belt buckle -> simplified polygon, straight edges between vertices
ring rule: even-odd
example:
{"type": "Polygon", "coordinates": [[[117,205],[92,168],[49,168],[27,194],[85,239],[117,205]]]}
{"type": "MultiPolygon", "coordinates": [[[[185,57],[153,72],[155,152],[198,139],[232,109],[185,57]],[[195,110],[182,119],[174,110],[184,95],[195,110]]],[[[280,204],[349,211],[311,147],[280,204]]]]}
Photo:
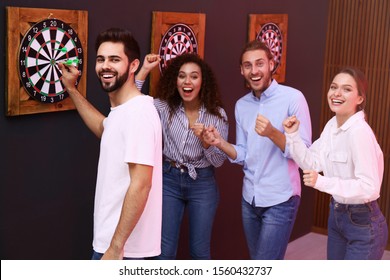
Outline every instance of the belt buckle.
{"type": "Polygon", "coordinates": [[[185,165],[184,165],[179,165],[180,172],[183,173],[189,170],[188,169],[185,165]]]}
{"type": "Polygon", "coordinates": [[[171,166],[180,170],[181,173],[183,173],[187,171],[187,167],[183,165],[178,164],[176,161],[169,161],[171,166]]]}

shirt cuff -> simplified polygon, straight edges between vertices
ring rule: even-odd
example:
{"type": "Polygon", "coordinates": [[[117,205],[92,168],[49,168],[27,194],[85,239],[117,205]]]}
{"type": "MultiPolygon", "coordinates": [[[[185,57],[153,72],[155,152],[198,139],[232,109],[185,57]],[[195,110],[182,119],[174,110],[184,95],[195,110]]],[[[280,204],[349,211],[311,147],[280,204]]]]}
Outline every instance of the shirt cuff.
{"type": "Polygon", "coordinates": [[[204,152],[206,156],[215,152],[215,149],[220,150],[218,149],[214,146],[211,145],[207,148],[205,148],[203,147],[204,152]]]}
{"type": "Polygon", "coordinates": [[[321,191],[323,189],[324,189],[326,179],[322,175],[318,174],[317,180],[315,185],[314,188],[321,191]]]}
{"type": "Polygon", "coordinates": [[[236,145],[232,144],[232,145],[236,151],[237,156],[236,159],[233,159],[228,156],[229,157],[227,157],[230,162],[233,163],[238,164],[242,164],[243,160],[240,158],[240,154],[239,150],[236,145]]]}
{"type": "Polygon", "coordinates": [[[137,88],[137,89],[141,91],[142,88],[145,81],[146,80],[135,80],[135,84],[137,88]]]}
{"type": "Polygon", "coordinates": [[[299,130],[296,131],[292,133],[289,133],[285,132],[286,142],[284,151],[283,156],[286,158],[292,158],[290,152],[290,147],[294,141],[295,142],[300,137],[299,134],[299,130]]]}
{"type": "Polygon", "coordinates": [[[292,133],[289,133],[285,132],[286,140],[286,142],[293,142],[297,137],[298,135],[299,137],[299,130],[296,131],[292,133]]]}

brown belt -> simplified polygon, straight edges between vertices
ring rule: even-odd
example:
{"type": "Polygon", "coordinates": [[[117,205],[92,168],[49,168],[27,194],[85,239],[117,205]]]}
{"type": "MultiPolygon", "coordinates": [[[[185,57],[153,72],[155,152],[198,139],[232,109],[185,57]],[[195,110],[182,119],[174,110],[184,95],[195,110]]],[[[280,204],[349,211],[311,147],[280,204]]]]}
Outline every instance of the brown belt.
{"type": "Polygon", "coordinates": [[[185,171],[188,172],[188,168],[186,166],[176,162],[177,161],[168,161],[172,167],[180,169],[185,171]]]}

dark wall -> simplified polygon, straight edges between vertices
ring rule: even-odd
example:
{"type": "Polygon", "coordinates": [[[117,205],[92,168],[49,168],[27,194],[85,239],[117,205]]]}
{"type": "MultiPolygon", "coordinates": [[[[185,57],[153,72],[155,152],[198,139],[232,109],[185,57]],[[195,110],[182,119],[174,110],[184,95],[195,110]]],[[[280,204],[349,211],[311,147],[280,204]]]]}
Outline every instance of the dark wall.
{"type": "MultiPolygon", "coordinates": [[[[76,111],[72,111],[11,117],[5,117],[5,97],[6,56],[5,41],[6,28],[5,6],[88,10],[88,53],[87,98],[102,112],[107,113],[109,108],[108,97],[101,90],[94,73],[94,40],[100,31],[112,26],[124,27],[131,30],[140,43],[143,56],[149,52],[150,46],[152,11],[206,13],[205,59],[215,71],[220,85],[226,110],[230,119],[230,140],[234,143],[235,135],[234,106],[237,99],[246,93],[239,70],[238,62],[240,51],[247,39],[248,14],[288,14],[288,30],[286,84],[300,89],[306,97],[310,107],[313,126],[313,136],[317,139],[320,112],[324,54],[326,34],[327,0],[263,0],[259,1],[249,0],[236,1],[214,0],[185,1],[179,0],[163,1],[157,0],[107,1],[97,0],[93,1],[3,0],[0,5],[0,91],[2,95],[0,101],[0,259],[89,259],[91,254],[93,207],[94,194],[99,147],[99,142],[83,124],[76,111]]],[[[220,189],[221,199],[215,223],[212,244],[212,256],[217,259],[247,259],[248,254],[241,224],[240,208],[242,177],[241,167],[227,162],[216,171],[220,189]]],[[[311,231],[314,192],[305,187],[302,191],[302,201],[292,239],[311,231]]],[[[187,230],[184,222],[178,257],[184,259],[188,258],[187,230]]]]}

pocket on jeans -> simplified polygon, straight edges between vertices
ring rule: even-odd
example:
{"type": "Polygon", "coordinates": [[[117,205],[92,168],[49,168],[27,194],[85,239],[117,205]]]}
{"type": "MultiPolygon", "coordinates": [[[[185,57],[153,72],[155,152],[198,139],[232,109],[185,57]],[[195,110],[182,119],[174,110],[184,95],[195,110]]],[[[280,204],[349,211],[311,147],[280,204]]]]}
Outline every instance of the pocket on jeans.
{"type": "Polygon", "coordinates": [[[172,165],[171,167],[170,163],[164,162],[163,163],[162,169],[163,173],[169,173],[171,169],[172,165]]]}
{"type": "Polygon", "coordinates": [[[357,226],[364,227],[368,227],[371,223],[371,213],[368,207],[363,207],[365,208],[361,208],[349,210],[349,214],[352,225],[353,224],[357,226]]]}

